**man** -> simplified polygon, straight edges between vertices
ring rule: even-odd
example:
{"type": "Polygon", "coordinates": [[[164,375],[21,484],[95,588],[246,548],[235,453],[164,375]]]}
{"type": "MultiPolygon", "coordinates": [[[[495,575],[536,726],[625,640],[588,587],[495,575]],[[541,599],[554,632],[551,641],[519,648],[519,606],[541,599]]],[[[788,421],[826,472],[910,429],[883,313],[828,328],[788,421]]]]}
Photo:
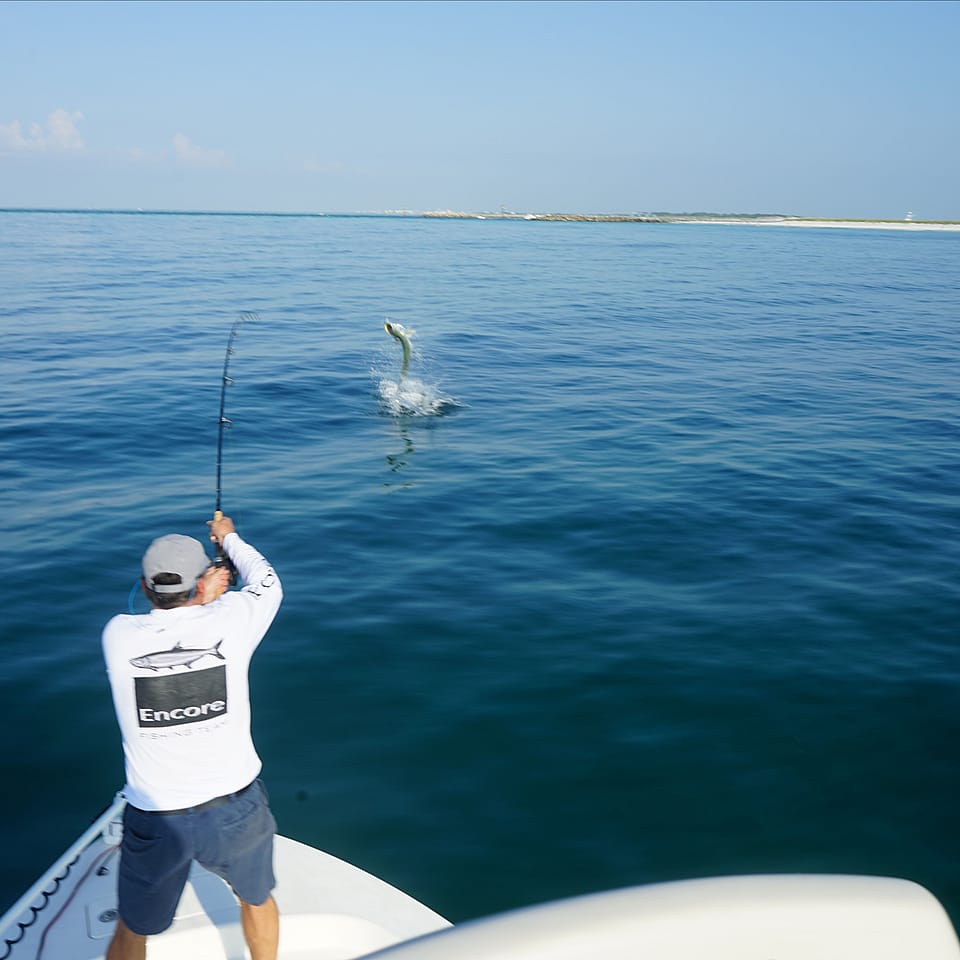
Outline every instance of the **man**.
{"type": "Polygon", "coordinates": [[[224,548],[244,585],[241,591],[226,592],[229,574],[225,567],[211,564],[200,541],[174,534],[156,539],[144,554],[142,587],[152,606],[149,615],[116,615],[103,630],[103,648],[123,745],[126,774],[124,825],[118,884],[119,918],[106,960],[145,960],[147,938],[170,926],[193,859],[222,877],[238,896],[243,930],[252,960],[276,960],[278,941],[278,912],[273,896],[273,838],[276,828],[259,775],[262,765],[251,738],[248,670],[250,659],[276,615],[282,596],[281,583],[265,558],[238,536],[230,517],[209,521],[211,539],[224,548]]]}

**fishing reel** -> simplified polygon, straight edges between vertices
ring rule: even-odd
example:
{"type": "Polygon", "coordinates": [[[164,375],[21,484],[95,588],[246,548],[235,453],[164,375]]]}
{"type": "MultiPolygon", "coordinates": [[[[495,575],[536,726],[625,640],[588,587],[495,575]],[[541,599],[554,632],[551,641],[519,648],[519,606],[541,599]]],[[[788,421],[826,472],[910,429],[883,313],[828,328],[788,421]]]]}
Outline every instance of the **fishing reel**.
{"type": "Polygon", "coordinates": [[[218,545],[216,549],[216,554],[211,566],[216,567],[223,567],[227,569],[229,576],[228,582],[231,587],[236,586],[238,581],[238,571],[224,550],[222,546],[218,545]]]}

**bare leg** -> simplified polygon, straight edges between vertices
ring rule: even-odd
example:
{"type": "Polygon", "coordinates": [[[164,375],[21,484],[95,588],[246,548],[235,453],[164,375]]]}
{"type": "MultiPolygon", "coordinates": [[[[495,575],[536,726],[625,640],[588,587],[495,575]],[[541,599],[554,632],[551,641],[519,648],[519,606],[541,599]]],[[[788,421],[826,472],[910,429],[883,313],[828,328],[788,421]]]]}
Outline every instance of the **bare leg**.
{"type": "Polygon", "coordinates": [[[105,956],[105,960],[145,960],[146,954],[146,945],[147,937],[134,933],[118,918],[113,938],[105,956]]]}
{"type": "MultiPolygon", "coordinates": [[[[268,896],[267,900],[257,907],[241,900],[240,907],[243,932],[252,960],[276,960],[278,951],[279,935],[279,917],[277,905],[272,896],[268,896]]],[[[105,960],[115,960],[111,956],[105,960]]]]}

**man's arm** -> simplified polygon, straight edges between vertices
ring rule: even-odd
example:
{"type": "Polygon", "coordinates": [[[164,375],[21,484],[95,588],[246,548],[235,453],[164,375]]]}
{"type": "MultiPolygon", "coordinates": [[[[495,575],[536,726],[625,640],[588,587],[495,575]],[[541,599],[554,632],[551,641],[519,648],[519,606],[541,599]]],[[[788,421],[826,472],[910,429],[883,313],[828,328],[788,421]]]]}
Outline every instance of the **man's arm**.
{"type": "Polygon", "coordinates": [[[269,619],[273,618],[282,598],[282,589],[279,579],[269,563],[254,547],[242,540],[236,530],[231,518],[223,516],[208,522],[211,532],[211,540],[221,545],[237,569],[240,578],[244,584],[242,593],[251,594],[265,607],[264,612],[269,619]]]}

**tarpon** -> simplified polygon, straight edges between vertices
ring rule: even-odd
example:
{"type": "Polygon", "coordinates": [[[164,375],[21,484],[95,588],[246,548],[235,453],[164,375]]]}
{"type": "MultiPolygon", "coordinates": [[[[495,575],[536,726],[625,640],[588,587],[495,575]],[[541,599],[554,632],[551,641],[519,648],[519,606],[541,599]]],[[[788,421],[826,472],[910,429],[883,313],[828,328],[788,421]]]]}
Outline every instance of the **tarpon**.
{"type": "Polygon", "coordinates": [[[179,643],[173,648],[169,650],[153,652],[130,660],[132,666],[156,671],[162,668],[173,668],[179,666],[191,667],[194,662],[206,656],[213,656],[223,660],[227,659],[218,651],[223,641],[222,639],[212,647],[204,649],[196,648],[183,648],[179,643]]]}
{"type": "Polygon", "coordinates": [[[400,324],[384,321],[384,328],[387,332],[401,343],[403,350],[403,360],[401,369],[400,378],[402,379],[406,373],[409,364],[411,352],[411,345],[409,339],[415,332],[414,330],[407,330],[400,324]]]}

